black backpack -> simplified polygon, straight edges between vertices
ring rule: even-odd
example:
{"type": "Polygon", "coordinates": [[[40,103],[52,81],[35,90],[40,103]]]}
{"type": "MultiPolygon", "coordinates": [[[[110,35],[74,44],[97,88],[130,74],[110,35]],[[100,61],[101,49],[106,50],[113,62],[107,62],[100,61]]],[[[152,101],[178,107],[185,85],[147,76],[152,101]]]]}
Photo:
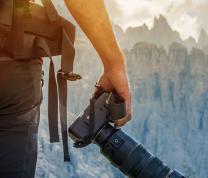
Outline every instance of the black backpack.
{"type": "Polygon", "coordinates": [[[43,6],[38,5],[34,3],[29,4],[29,0],[6,0],[0,2],[0,56],[8,56],[15,60],[28,60],[46,57],[50,57],[49,77],[49,81],[48,114],[49,122],[50,142],[59,142],[58,127],[58,104],[59,106],[64,152],[64,160],[69,161],[67,134],[67,80],[74,81],[82,78],[80,75],[73,73],[73,67],[75,52],[74,48],[75,34],[75,28],[73,24],[59,15],[51,1],[52,0],[42,0],[43,6]],[[57,77],[58,86],[57,86],[52,56],[61,55],[61,68],[58,72],[57,77]]]}

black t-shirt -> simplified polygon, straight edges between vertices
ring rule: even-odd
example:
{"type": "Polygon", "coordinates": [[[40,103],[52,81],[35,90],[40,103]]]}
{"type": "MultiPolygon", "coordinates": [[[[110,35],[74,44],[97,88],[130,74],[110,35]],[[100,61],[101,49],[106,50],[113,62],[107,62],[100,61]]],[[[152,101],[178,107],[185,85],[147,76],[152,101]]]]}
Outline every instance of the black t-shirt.
{"type": "Polygon", "coordinates": [[[26,112],[37,105],[41,102],[41,82],[42,64],[41,60],[37,59],[39,60],[27,60],[23,62],[24,61],[0,61],[0,119],[5,116],[7,117],[10,116],[23,113],[26,112]]]}

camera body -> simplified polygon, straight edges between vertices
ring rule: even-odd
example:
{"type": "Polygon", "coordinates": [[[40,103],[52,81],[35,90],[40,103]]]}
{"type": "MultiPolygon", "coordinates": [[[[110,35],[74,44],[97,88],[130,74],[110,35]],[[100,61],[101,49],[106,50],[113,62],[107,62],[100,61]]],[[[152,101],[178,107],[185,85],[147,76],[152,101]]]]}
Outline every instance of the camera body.
{"type": "Polygon", "coordinates": [[[113,165],[119,168],[121,172],[122,172],[129,177],[134,178],[185,178],[178,170],[173,170],[166,166],[163,162],[146,150],[142,144],[137,142],[120,129],[114,128],[111,123],[115,122],[115,120],[121,118],[125,116],[125,104],[122,98],[115,92],[111,93],[102,93],[98,96],[94,97],[90,100],[90,105],[80,114],[75,122],[70,126],[69,130],[69,135],[75,142],[74,146],[78,148],[84,147],[93,142],[95,144],[99,146],[102,154],[110,160],[113,165]]]}
{"type": "Polygon", "coordinates": [[[125,116],[125,104],[123,100],[114,92],[115,93],[107,93],[105,92],[96,97],[93,97],[90,101],[90,105],[80,114],[76,120],[70,127],[68,131],[69,131],[69,135],[75,142],[75,147],[82,147],[86,146],[95,140],[95,139],[103,129],[107,125],[112,122],[113,123],[116,119],[121,118],[125,116]]]}

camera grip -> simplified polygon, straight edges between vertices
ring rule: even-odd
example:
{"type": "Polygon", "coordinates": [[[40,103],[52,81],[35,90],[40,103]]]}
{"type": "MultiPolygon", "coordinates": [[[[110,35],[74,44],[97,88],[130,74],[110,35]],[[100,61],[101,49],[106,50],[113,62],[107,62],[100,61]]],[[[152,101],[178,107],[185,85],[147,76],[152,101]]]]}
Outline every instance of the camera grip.
{"type": "Polygon", "coordinates": [[[114,91],[113,90],[112,94],[109,99],[108,104],[108,110],[111,117],[110,120],[114,122],[114,121],[122,118],[125,117],[126,113],[126,110],[125,103],[124,99],[120,96],[114,91]]]}

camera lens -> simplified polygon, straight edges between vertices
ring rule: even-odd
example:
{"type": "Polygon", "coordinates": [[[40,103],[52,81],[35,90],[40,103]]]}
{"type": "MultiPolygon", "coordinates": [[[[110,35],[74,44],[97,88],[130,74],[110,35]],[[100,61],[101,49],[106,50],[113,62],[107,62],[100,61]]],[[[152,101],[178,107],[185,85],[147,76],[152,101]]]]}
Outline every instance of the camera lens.
{"type": "Polygon", "coordinates": [[[172,170],[169,168],[161,161],[146,150],[143,145],[138,143],[124,132],[122,130],[113,128],[112,126],[108,124],[99,132],[95,138],[94,143],[98,145],[101,149],[102,154],[110,160],[113,165],[117,167],[125,174],[130,177],[135,178],[186,178],[175,170],[172,170]]]}

